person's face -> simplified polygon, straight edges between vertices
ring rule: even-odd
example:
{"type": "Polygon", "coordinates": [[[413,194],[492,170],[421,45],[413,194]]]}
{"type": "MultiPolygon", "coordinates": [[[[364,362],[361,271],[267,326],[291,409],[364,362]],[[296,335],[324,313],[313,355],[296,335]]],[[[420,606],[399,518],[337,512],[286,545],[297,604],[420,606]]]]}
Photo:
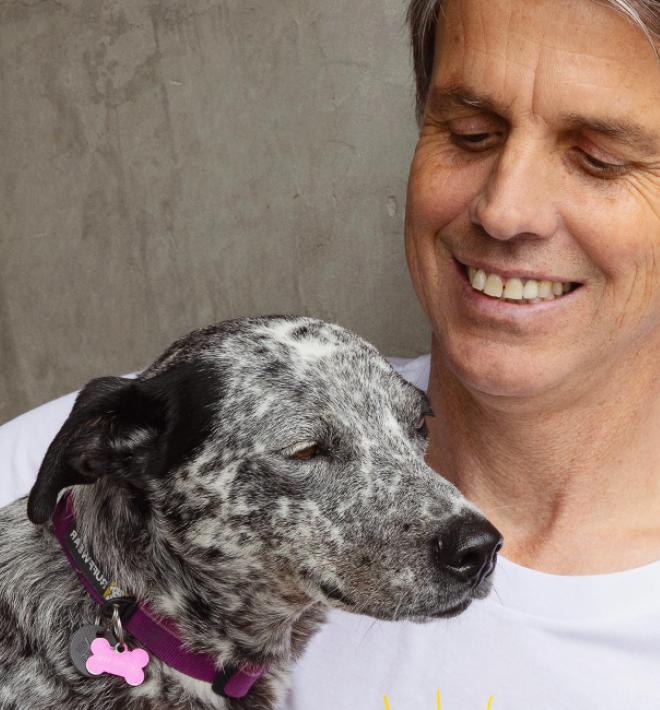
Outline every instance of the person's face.
{"type": "MultiPolygon", "coordinates": [[[[489,394],[523,396],[575,383],[645,348],[660,357],[660,65],[643,34],[615,11],[587,0],[445,0],[445,17],[439,20],[430,93],[409,179],[406,215],[406,255],[416,292],[447,362],[463,382],[489,394]],[[531,275],[581,284],[575,291],[541,304],[510,303],[473,289],[456,261],[505,276],[520,275],[523,288],[531,275]],[[644,133],[610,134],[594,121],[637,124],[644,133]],[[468,92],[490,102],[486,107],[464,105],[460,97],[468,92]]],[[[489,291],[497,294],[497,279],[490,279],[489,291]]],[[[515,295],[515,282],[506,293],[515,295]]]]}

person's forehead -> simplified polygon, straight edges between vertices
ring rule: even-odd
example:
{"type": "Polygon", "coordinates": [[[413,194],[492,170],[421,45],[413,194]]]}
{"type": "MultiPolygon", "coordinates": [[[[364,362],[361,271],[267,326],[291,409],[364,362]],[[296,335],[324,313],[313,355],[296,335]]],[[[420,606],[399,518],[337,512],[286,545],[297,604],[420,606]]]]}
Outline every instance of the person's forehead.
{"type": "Polygon", "coordinates": [[[428,101],[436,113],[462,106],[482,108],[506,117],[517,111],[570,128],[593,130],[649,153],[658,153],[660,145],[660,65],[643,33],[610,8],[599,5],[590,0],[488,0],[446,0],[437,28],[433,73],[428,101]]]}
{"type": "Polygon", "coordinates": [[[649,43],[639,28],[609,5],[591,0],[442,0],[436,36],[442,36],[442,49],[450,49],[458,45],[465,45],[478,52],[488,54],[490,59],[496,57],[525,63],[530,56],[530,49],[535,53],[542,51],[561,54],[575,62],[622,63],[626,66],[629,59],[657,60],[649,43]]]}

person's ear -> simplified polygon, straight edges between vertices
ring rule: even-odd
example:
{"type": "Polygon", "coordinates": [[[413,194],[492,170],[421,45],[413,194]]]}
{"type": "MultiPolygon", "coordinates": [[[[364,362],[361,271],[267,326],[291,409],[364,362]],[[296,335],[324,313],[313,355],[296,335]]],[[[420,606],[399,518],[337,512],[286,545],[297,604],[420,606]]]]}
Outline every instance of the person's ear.
{"type": "Polygon", "coordinates": [[[28,517],[35,524],[43,523],[51,517],[60,491],[67,486],[93,483],[102,477],[109,476],[129,481],[137,485],[159,458],[163,435],[169,426],[168,402],[166,396],[150,383],[118,377],[103,377],[89,382],[79,394],[71,413],[48,449],[28,499],[28,517]]]}

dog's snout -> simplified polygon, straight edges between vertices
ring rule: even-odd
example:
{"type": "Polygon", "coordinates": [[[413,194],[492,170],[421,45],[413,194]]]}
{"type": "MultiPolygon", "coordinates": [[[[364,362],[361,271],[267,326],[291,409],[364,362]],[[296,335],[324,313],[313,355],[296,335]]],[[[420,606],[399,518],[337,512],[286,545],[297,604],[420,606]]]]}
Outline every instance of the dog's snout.
{"type": "Polygon", "coordinates": [[[441,534],[434,539],[433,543],[435,560],[441,567],[460,580],[469,583],[475,587],[492,572],[495,566],[497,552],[502,548],[503,538],[497,529],[489,522],[483,518],[477,519],[472,517],[468,520],[457,520],[441,534]]]}

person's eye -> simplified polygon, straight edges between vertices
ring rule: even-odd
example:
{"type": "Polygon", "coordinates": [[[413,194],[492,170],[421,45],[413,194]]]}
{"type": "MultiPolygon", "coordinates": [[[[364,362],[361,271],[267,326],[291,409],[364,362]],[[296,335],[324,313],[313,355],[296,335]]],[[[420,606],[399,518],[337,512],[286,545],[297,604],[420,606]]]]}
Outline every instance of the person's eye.
{"type": "Polygon", "coordinates": [[[497,134],[485,133],[462,134],[451,132],[449,134],[451,142],[462,148],[466,148],[468,150],[473,150],[470,146],[481,149],[491,147],[493,142],[488,143],[488,138],[494,135],[497,137],[497,134]]]}
{"type": "Polygon", "coordinates": [[[584,161],[595,174],[600,177],[616,177],[626,172],[628,166],[620,164],[609,163],[599,160],[582,150],[578,151],[582,154],[584,161]]]}

